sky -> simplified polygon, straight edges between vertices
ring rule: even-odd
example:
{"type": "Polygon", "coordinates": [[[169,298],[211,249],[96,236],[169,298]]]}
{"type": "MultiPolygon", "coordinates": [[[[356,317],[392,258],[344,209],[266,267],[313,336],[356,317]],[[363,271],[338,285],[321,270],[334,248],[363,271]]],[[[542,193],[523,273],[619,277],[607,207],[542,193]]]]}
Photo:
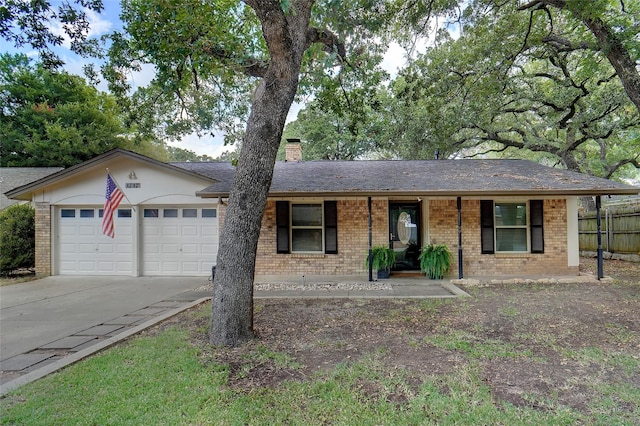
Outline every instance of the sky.
{"type": "MultiPolygon", "coordinates": [[[[90,21],[90,31],[89,36],[96,37],[123,28],[119,18],[120,10],[120,0],[103,0],[104,10],[99,14],[92,11],[86,11],[90,21]]],[[[168,144],[192,151],[200,155],[207,155],[214,158],[227,151],[235,148],[223,145],[224,134],[214,134],[214,136],[205,136],[201,137],[192,134],[184,136],[180,141],[168,141],[168,144]]],[[[54,50],[65,63],[65,69],[70,73],[83,76],[83,65],[92,60],[81,57],[70,51],[68,40],[61,47],[54,50]]],[[[404,50],[398,44],[392,44],[383,61],[382,67],[393,76],[397,74],[398,70],[406,63],[404,50]]],[[[130,82],[133,88],[146,86],[153,78],[154,71],[152,66],[145,66],[140,72],[130,75],[130,82]]],[[[24,53],[31,57],[37,57],[37,52],[26,48],[15,49],[8,46],[4,50],[12,53],[19,52],[24,53]]],[[[298,113],[305,105],[294,104],[289,113],[287,121],[294,121],[298,113]]],[[[53,31],[64,36],[61,26],[52,26],[53,31]]],[[[98,88],[107,91],[106,84],[102,83],[98,88]]]]}

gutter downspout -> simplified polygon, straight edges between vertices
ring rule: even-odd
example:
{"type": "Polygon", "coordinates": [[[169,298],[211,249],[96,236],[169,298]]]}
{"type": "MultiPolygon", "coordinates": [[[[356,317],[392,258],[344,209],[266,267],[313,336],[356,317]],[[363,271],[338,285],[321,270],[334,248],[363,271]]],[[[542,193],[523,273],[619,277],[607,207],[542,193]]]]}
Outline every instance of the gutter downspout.
{"type": "Polygon", "coordinates": [[[601,196],[597,195],[595,200],[596,202],[596,211],[597,213],[596,217],[597,227],[597,277],[599,281],[604,277],[603,268],[603,253],[602,246],[601,223],[601,196]]]}
{"type": "Polygon", "coordinates": [[[462,210],[461,197],[457,197],[457,203],[458,225],[458,279],[462,279],[464,274],[463,273],[463,258],[462,235],[462,210]]]}
{"type": "Polygon", "coordinates": [[[368,246],[369,250],[368,257],[368,278],[369,282],[373,282],[372,261],[373,256],[372,253],[372,202],[371,197],[368,197],[368,246]]]}

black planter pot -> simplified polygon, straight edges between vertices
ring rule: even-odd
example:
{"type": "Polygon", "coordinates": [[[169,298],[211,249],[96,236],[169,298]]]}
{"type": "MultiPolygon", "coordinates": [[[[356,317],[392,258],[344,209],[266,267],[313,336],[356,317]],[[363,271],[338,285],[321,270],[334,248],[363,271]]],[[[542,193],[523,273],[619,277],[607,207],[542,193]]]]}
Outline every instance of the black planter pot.
{"type": "Polygon", "coordinates": [[[382,270],[377,270],[377,278],[380,279],[388,279],[390,276],[390,269],[384,269],[382,270]]]}

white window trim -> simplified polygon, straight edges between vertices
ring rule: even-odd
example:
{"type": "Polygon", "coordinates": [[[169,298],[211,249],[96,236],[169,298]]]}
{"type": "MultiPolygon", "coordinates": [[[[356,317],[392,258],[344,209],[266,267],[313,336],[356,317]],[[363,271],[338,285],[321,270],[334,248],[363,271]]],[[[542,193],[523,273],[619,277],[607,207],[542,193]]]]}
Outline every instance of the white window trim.
{"type": "Polygon", "coordinates": [[[504,200],[498,201],[494,200],[493,204],[494,226],[494,254],[524,254],[531,253],[530,217],[530,200],[504,200]],[[525,227],[526,235],[526,250],[520,251],[502,251],[498,250],[498,239],[497,234],[498,229],[521,229],[525,227]],[[524,204],[525,207],[526,221],[525,225],[497,225],[498,221],[496,215],[496,207],[502,204],[524,204]]]}
{"type": "Polygon", "coordinates": [[[324,201],[312,200],[305,201],[303,200],[293,202],[289,202],[289,245],[291,254],[324,254],[325,250],[325,234],[324,201]],[[318,228],[321,232],[322,245],[321,249],[317,251],[301,250],[294,250],[293,239],[293,231],[297,229],[312,229],[317,230],[318,228]],[[321,212],[321,216],[322,222],[320,226],[293,226],[293,208],[297,205],[319,205],[321,212]]]}

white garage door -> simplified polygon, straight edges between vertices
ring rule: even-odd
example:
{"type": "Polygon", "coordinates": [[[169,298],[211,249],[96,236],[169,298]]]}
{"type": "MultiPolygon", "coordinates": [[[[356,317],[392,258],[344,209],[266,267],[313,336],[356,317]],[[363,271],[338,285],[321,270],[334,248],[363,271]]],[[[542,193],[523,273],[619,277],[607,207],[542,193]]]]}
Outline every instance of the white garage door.
{"type": "Polygon", "coordinates": [[[178,275],[209,276],[212,267],[215,263],[218,249],[218,227],[217,210],[213,208],[195,207],[149,207],[143,208],[142,229],[142,275],[178,275]]]}
{"type": "Polygon", "coordinates": [[[131,209],[119,209],[114,215],[115,238],[111,238],[102,234],[102,215],[103,209],[99,207],[65,207],[57,210],[57,219],[58,228],[57,235],[58,243],[57,247],[58,273],[64,275],[131,275],[133,267],[133,252],[132,227],[133,221],[131,209]]]}

